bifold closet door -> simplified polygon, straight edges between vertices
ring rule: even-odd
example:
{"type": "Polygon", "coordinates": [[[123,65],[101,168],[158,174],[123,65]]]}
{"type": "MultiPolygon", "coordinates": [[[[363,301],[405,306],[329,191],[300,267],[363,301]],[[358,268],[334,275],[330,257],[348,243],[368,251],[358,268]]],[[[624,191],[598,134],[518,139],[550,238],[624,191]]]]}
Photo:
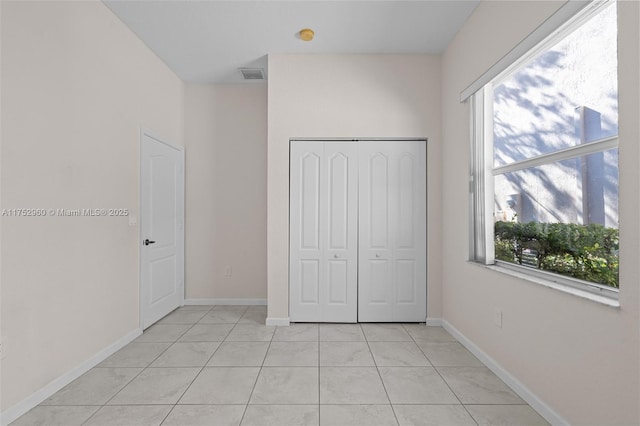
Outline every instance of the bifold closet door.
{"type": "Polygon", "coordinates": [[[359,143],[359,257],[358,288],[358,322],[421,322],[426,320],[426,141],[416,141],[380,142],[372,141],[359,143]]]}
{"type": "Polygon", "coordinates": [[[290,261],[290,320],[296,322],[357,322],[357,190],[357,155],[358,145],[354,142],[328,142],[292,141],[290,148],[290,261]]]}

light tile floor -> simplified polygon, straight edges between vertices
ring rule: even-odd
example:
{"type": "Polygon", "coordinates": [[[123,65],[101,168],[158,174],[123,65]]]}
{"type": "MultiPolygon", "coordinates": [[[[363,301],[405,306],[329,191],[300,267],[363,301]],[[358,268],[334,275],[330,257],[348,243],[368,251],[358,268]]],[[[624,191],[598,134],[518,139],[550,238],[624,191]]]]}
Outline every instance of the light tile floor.
{"type": "Polygon", "coordinates": [[[198,425],[326,425],[331,426],[366,425],[543,425],[547,423],[506,385],[442,328],[415,324],[295,324],[289,327],[265,327],[266,306],[187,306],[172,312],[134,341],[64,388],[16,421],[11,425],[106,425],[110,426],[167,425],[183,426],[198,425]]]}

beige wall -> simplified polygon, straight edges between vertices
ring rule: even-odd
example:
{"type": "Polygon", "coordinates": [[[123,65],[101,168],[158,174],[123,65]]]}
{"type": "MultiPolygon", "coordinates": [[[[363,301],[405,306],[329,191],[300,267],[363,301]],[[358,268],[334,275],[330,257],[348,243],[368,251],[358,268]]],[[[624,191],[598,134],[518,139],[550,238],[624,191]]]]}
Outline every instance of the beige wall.
{"type": "Polygon", "coordinates": [[[289,139],[299,137],[315,138],[332,137],[429,137],[427,158],[428,202],[428,267],[427,317],[440,317],[441,293],[440,279],[441,163],[440,60],[438,56],[416,55],[269,55],[268,118],[268,275],[268,315],[269,319],[288,318],[288,239],[289,139]]]}
{"type": "MultiPolygon", "coordinates": [[[[182,83],[163,63],[100,2],[2,2],[1,43],[2,65],[2,155],[1,198],[2,208],[128,208],[137,216],[139,177],[139,133],[141,124],[162,139],[178,144],[182,143],[182,83]]],[[[4,411],[139,327],[138,227],[128,225],[127,217],[60,217],[28,218],[2,217],[1,326],[3,353],[1,387],[1,406],[4,411]]]]}
{"type": "Polygon", "coordinates": [[[638,170],[639,110],[638,39],[639,2],[619,2],[619,18],[620,197],[621,269],[620,309],[612,308],[467,263],[468,243],[467,219],[468,192],[469,105],[459,103],[460,92],[558,8],[562,2],[481,2],[444,54],[442,71],[443,131],[443,182],[443,234],[443,318],[451,324],[526,386],[554,411],[572,424],[639,424],[639,296],[638,281],[640,261],[638,217],[639,206],[638,187],[640,176],[638,170]],[[495,309],[503,311],[503,329],[493,326],[495,309]]]}
{"type": "Polygon", "coordinates": [[[186,85],[184,102],[186,165],[186,299],[266,299],[266,224],[267,84],[239,84],[235,85],[186,85]],[[231,266],[231,277],[225,276],[226,265],[231,266]]]}
{"type": "MultiPolygon", "coordinates": [[[[268,101],[265,86],[188,86],[183,100],[183,84],[100,2],[2,2],[1,7],[2,55],[1,208],[64,208],[127,207],[137,215],[140,124],[167,141],[187,145],[186,298],[264,298],[266,271],[270,318],[288,318],[288,140],[297,137],[428,137],[428,316],[447,320],[569,422],[576,424],[639,424],[639,321],[640,231],[637,216],[640,206],[638,73],[638,2],[620,2],[620,131],[621,309],[609,308],[467,263],[468,105],[459,103],[459,92],[558,8],[561,2],[482,2],[442,57],[419,55],[270,55],[268,101]],[[503,310],[503,329],[493,327],[493,312],[503,310]],[[233,277],[223,277],[225,265],[232,265],[233,277]]],[[[138,230],[122,218],[6,218],[2,218],[1,331],[3,345],[1,410],[5,410],[138,327],[138,230]]]]}

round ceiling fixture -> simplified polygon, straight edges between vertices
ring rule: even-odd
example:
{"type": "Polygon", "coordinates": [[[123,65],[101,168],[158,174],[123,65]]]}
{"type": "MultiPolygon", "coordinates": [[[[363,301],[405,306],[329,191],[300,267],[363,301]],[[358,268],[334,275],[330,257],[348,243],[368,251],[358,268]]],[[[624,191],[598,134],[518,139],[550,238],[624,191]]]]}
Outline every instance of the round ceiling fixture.
{"type": "Polygon", "coordinates": [[[299,31],[299,35],[302,40],[307,42],[313,40],[315,34],[313,30],[308,28],[306,28],[299,31]]]}

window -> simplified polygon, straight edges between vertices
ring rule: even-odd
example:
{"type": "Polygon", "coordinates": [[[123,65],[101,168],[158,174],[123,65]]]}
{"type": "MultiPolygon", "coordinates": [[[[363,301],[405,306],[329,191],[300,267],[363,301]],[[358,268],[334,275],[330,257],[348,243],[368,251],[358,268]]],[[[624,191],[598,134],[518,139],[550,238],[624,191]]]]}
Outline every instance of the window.
{"type": "Polygon", "coordinates": [[[471,95],[473,134],[471,176],[471,259],[486,264],[493,264],[581,290],[617,298],[618,278],[618,186],[617,20],[615,2],[593,4],[582,10],[526,54],[471,95]]]}

